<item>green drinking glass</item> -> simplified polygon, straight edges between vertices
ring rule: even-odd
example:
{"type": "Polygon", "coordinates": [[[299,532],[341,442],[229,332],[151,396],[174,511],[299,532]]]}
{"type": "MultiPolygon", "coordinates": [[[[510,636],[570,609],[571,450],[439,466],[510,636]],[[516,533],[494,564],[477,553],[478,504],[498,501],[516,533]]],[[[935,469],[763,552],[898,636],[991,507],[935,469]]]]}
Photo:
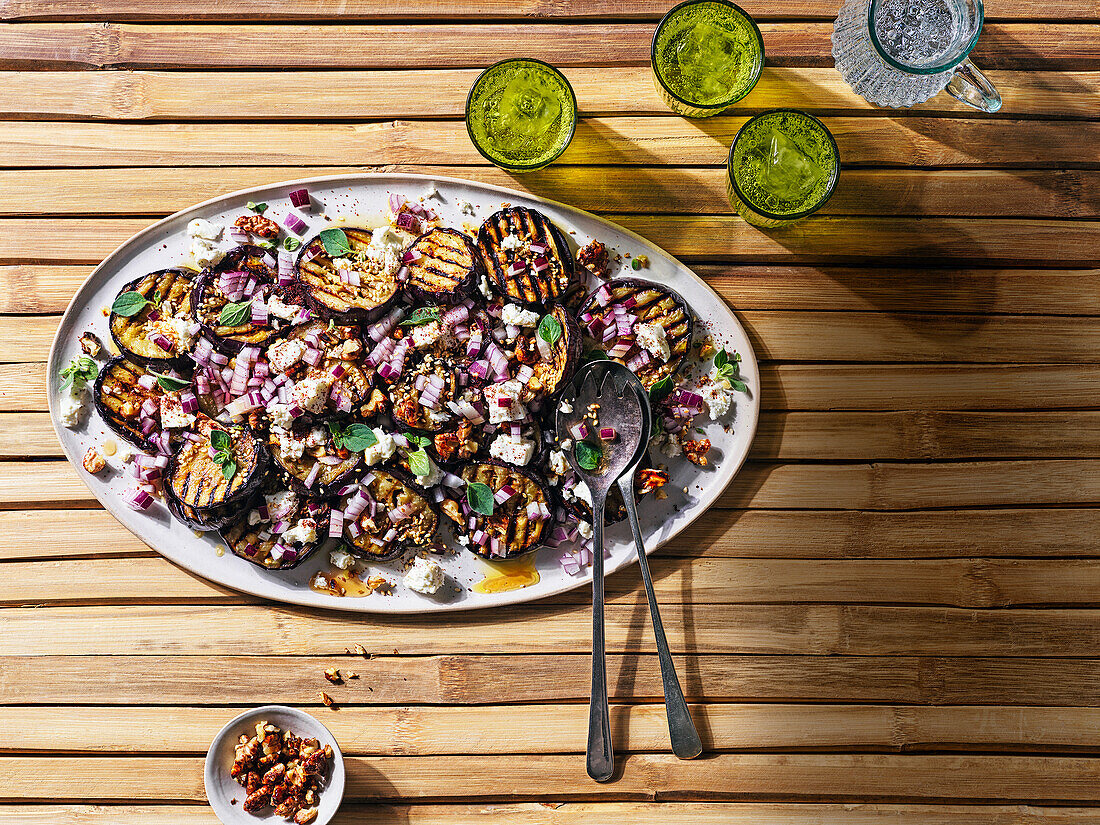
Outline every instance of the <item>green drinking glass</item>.
{"type": "Polygon", "coordinates": [[[729,153],[727,194],[732,207],[748,222],[760,227],[775,227],[787,224],[813,213],[828,201],[836,187],[840,169],[838,148],[831,134],[820,120],[802,111],[791,109],[778,109],[762,113],[748,120],[737,133],[729,153]]]}
{"type": "Polygon", "coordinates": [[[543,61],[527,58],[516,58],[499,62],[485,69],[474,82],[466,102],[466,123],[471,142],[484,157],[499,167],[515,172],[533,171],[544,167],[559,157],[569,145],[575,131],[577,104],[571,85],[561,72],[543,61]]]}
{"type": "Polygon", "coordinates": [[[668,12],[657,27],[652,41],[651,62],[656,88],[670,109],[679,114],[690,117],[709,117],[719,113],[747,95],[759,80],[764,62],[764,48],[761,33],[752,18],[737,5],[727,0],[686,0],[668,12]]]}

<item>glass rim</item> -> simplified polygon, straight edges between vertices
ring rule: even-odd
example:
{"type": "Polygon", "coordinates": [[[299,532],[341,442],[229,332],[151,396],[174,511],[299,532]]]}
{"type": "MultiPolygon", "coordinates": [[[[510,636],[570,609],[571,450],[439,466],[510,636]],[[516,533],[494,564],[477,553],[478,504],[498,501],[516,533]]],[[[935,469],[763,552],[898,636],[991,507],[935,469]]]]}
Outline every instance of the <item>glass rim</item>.
{"type": "Polygon", "coordinates": [[[497,61],[481,71],[470,88],[465,105],[465,123],[468,135],[475,148],[484,158],[500,168],[513,171],[533,171],[548,165],[558,159],[566,150],[574,137],[578,118],[578,109],[576,95],[569,81],[561,71],[552,65],[536,58],[522,57],[514,57],[497,61]],[[549,70],[561,80],[567,90],[571,104],[571,121],[569,132],[560,149],[548,159],[534,164],[518,164],[510,163],[491,157],[479,144],[470,126],[470,109],[473,93],[486,75],[501,66],[511,63],[537,64],[549,70]]]}
{"type": "Polygon", "coordinates": [[[840,177],[840,154],[835,139],[830,131],[820,119],[802,110],[793,108],[777,108],[762,112],[750,118],[742,125],[730,147],[727,163],[727,178],[741,202],[753,212],[767,219],[779,221],[792,221],[808,216],[822,207],[832,197],[840,177]],[[796,213],[780,214],[770,212],[751,203],[738,184],[733,169],[733,160],[736,146],[750,124],[766,116],[773,115],[778,113],[797,114],[815,122],[829,139],[836,162],[827,191],[817,204],[796,213]]]}
{"type": "Polygon", "coordinates": [[[978,41],[984,22],[984,5],[983,0],[972,0],[977,10],[978,16],[977,24],[974,32],[966,46],[958,56],[941,64],[925,67],[917,67],[902,63],[889,56],[881,44],[875,31],[874,20],[874,13],[883,0],[871,0],[868,7],[867,18],[868,30],[872,45],[879,57],[891,66],[901,71],[912,74],[925,75],[938,74],[955,68],[967,58],[978,41]]]}
{"type": "Polygon", "coordinates": [[[675,100],[688,107],[703,110],[722,110],[744,98],[755,87],[761,76],[765,58],[763,38],[757,23],[746,11],[731,0],[682,0],[664,15],[655,30],[651,43],[651,64],[654,76],[663,90],[675,100]],[[685,99],[670,89],[657,67],[657,40],[662,29],[671,16],[684,7],[702,4],[703,3],[713,3],[730,7],[748,21],[759,47],[760,57],[757,63],[752,81],[744,91],[727,101],[715,104],[700,104],[685,99]]]}

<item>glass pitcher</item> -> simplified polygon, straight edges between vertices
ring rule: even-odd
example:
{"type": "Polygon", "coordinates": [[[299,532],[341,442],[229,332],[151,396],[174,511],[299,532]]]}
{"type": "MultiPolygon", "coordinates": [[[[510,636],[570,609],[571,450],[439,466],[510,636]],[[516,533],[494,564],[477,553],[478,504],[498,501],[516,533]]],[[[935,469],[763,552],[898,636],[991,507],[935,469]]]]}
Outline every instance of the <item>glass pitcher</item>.
{"type": "Polygon", "coordinates": [[[832,39],[835,65],[852,89],[870,102],[883,107],[908,107],[929,99],[943,90],[970,106],[986,112],[997,112],[1001,106],[1001,98],[994,86],[968,58],[979,36],[984,18],[983,0],[847,0],[835,21],[832,39]]]}

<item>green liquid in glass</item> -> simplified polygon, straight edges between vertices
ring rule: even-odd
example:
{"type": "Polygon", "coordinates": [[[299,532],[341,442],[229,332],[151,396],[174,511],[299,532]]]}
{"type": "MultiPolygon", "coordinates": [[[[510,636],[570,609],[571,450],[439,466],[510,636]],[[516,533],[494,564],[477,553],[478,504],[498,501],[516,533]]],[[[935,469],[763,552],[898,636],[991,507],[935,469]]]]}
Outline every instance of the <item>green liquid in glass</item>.
{"type": "Polygon", "coordinates": [[[514,59],[501,62],[485,70],[476,80],[467,100],[466,121],[469,134],[475,146],[487,159],[500,166],[518,171],[537,169],[556,159],[567,147],[572,137],[576,119],[576,101],[568,81],[554,68],[539,61],[528,59],[514,59]]]}
{"type": "Polygon", "coordinates": [[[832,194],[839,171],[839,159],[836,145],[828,131],[818,120],[802,112],[791,110],[779,110],[761,114],[749,120],[738,133],[731,150],[729,168],[731,178],[730,197],[733,204],[744,217],[754,223],[772,225],[807,214],[823,205],[832,194]],[[752,215],[753,210],[764,215],[752,215]]]}
{"type": "MultiPolygon", "coordinates": [[[[681,4],[666,15],[655,34],[653,46],[653,68],[660,86],[690,106],[719,109],[731,105],[750,91],[759,78],[763,61],[763,44],[759,30],[749,16],[732,3],[702,0],[681,4]]],[[[669,100],[670,105],[678,111],[675,100],[669,100]]]]}

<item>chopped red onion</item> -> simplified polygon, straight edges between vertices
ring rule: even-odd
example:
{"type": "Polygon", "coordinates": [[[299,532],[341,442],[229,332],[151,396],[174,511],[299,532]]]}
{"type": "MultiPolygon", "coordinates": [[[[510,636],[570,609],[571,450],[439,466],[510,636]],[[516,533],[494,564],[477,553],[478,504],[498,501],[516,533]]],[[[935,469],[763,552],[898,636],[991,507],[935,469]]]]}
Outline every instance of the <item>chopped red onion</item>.
{"type": "Polygon", "coordinates": [[[289,192],[289,198],[293,206],[300,208],[308,208],[312,205],[307,188],[302,188],[289,192]]]}
{"type": "Polygon", "coordinates": [[[617,439],[618,435],[614,427],[603,427],[599,429],[599,438],[606,441],[613,441],[617,439]]]}
{"type": "Polygon", "coordinates": [[[583,440],[588,437],[589,433],[588,427],[586,426],[584,422],[578,422],[569,427],[568,431],[573,438],[577,440],[583,440]]]}
{"type": "Polygon", "coordinates": [[[306,222],[292,212],[288,212],[283,220],[283,224],[287,229],[296,234],[301,235],[307,227],[306,222]]]}
{"type": "Polygon", "coordinates": [[[154,500],[152,496],[146,491],[139,489],[134,492],[127,500],[128,505],[133,509],[140,512],[148,510],[154,500]]]}
{"type": "Polygon", "coordinates": [[[148,390],[154,390],[157,386],[157,382],[155,377],[149,374],[142,374],[138,379],[138,385],[148,390]]]}
{"type": "Polygon", "coordinates": [[[307,476],[303,482],[307,488],[311,488],[321,472],[321,465],[319,462],[314,464],[307,476]]]}

